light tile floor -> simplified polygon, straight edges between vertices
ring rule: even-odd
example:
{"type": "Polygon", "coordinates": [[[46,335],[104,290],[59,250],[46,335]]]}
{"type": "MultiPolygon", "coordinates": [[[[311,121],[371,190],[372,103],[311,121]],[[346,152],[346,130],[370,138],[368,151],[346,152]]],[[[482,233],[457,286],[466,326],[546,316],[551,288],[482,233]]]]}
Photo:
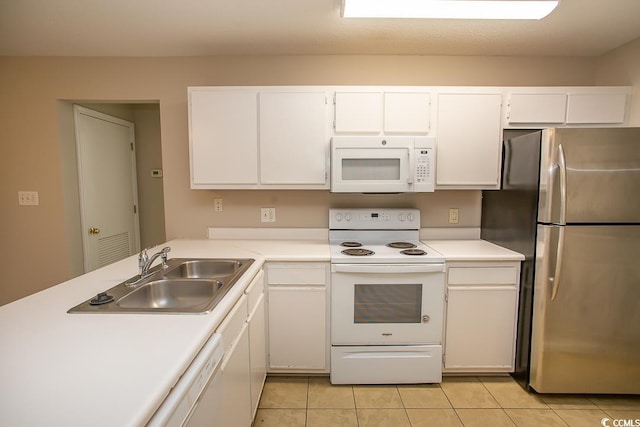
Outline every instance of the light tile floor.
{"type": "Polygon", "coordinates": [[[267,378],[254,423],[254,427],[309,427],[340,426],[367,427],[374,426],[397,427],[447,426],[484,427],[519,426],[523,427],[558,426],[599,427],[603,418],[633,420],[631,425],[640,418],[640,396],[546,395],[528,394],[511,377],[445,377],[442,384],[426,385],[397,385],[355,386],[331,385],[327,377],[274,377],[267,378]]]}

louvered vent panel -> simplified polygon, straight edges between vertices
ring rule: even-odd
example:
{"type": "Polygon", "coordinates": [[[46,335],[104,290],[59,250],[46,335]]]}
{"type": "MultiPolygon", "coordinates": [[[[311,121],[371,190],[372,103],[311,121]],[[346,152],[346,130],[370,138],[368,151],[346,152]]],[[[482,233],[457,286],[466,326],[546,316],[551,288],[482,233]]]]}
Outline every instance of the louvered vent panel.
{"type": "Polygon", "coordinates": [[[99,263],[100,267],[104,266],[125,258],[130,255],[129,234],[127,232],[99,239],[98,247],[99,263]]]}

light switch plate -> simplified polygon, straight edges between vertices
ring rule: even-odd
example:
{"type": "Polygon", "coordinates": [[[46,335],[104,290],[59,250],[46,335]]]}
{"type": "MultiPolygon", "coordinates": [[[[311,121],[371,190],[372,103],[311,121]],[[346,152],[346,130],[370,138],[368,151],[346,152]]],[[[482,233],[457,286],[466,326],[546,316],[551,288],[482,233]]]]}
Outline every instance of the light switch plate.
{"type": "Polygon", "coordinates": [[[37,191],[18,191],[18,204],[25,206],[35,206],[39,205],[39,199],[37,191]]]}

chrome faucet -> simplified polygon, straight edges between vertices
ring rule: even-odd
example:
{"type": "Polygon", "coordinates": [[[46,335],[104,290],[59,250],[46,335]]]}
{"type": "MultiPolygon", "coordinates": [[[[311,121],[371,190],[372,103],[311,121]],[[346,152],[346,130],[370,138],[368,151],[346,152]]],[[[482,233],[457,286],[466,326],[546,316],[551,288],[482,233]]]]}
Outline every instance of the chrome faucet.
{"type": "Polygon", "coordinates": [[[171,247],[164,247],[162,250],[156,253],[149,257],[147,253],[147,249],[143,249],[139,255],[138,260],[139,270],[139,274],[141,279],[146,277],[150,275],[149,271],[153,262],[159,257],[161,258],[162,264],[163,269],[167,268],[167,254],[171,251],[171,247]]]}

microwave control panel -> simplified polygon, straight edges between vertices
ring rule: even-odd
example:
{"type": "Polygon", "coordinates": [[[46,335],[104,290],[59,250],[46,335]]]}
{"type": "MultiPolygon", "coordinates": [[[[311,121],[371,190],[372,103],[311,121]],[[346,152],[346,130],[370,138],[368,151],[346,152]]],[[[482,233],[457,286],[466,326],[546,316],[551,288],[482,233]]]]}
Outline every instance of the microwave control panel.
{"type": "Polygon", "coordinates": [[[434,191],[434,148],[416,148],[414,153],[415,187],[415,191],[434,191]]]}

